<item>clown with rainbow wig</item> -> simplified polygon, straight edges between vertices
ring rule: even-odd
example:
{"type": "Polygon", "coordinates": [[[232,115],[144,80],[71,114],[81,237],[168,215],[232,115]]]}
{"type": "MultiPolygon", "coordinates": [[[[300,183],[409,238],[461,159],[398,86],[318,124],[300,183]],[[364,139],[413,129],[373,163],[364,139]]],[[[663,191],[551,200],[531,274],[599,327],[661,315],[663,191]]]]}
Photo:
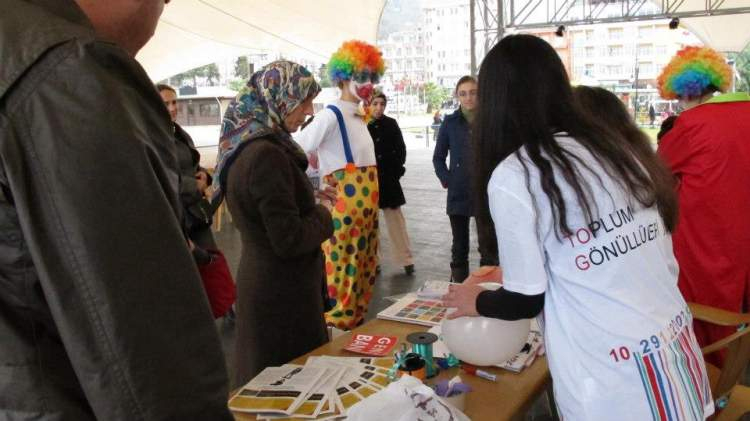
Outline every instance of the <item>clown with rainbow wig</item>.
{"type": "MultiPolygon", "coordinates": [[[[673,127],[661,140],[658,152],[675,176],[679,200],[679,220],[673,236],[674,253],[679,263],[678,286],[687,301],[716,307],[735,312],[744,312],[750,300],[750,175],[750,96],[746,93],[725,93],[732,83],[732,71],[725,58],[712,49],[703,47],[686,47],[677,53],[658,78],[660,95],[667,99],[678,99],[686,110],[676,120],[673,127]]],[[[735,332],[734,327],[720,327],[695,320],[694,325],[697,338],[702,348],[735,332]]],[[[714,354],[707,356],[707,362],[722,365],[723,356],[714,354]]]]}
{"type": "Polygon", "coordinates": [[[367,310],[376,276],[378,239],[378,207],[379,197],[376,161],[373,143],[365,122],[364,113],[360,111],[360,102],[367,109],[374,89],[385,69],[381,53],[375,46],[359,41],[346,41],[333,55],[328,64],[328,70],[331,80],[341,91],[340,97],[315,115],[314,120],[294,137],[310,157],[317,157],[320,175],[325,185],[337,186],[338,195],[333,213],[334,235],[323,244],[329,301],[333,309],[325,314],[328,325],[348,330],[362,323],[367,310]]]}

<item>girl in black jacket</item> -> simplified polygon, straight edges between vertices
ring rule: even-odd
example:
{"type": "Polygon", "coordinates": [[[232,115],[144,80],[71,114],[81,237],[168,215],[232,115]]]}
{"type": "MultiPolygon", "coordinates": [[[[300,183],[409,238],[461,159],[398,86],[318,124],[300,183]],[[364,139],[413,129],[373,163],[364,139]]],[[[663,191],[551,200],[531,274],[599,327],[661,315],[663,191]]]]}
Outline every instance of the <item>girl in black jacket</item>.
{"type": "Polygon", "coordinates": [[[387,99],[383,92],[375,95],[370,106],[373,118],[367,126],[373,140],[378,170],[379,195],[379,205],[384,214],[390,240],[393,246],[394,260],[403,266],[407,275],[413,274],[414,267],[408,234],[403,214],[400,207],[406,203],[400,181],[405,172],[406,148],[401,131],[396,120],[384,115],[387,99]]]}

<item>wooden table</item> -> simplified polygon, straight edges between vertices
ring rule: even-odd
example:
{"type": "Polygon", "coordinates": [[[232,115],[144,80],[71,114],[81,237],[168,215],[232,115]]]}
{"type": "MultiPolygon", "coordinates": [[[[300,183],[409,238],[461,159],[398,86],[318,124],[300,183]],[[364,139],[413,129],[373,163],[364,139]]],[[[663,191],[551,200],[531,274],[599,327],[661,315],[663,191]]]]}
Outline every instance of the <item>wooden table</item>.
{"type": "MultiPolygon", "coordinates": [[[[442,372],[433,379],[428,379],[426,383],[432,385],[436,380],[449,379],[457,374],[474,389],[468,394],[464,413],[474,421],[523,419],[524,415],[538,396],[545,391],[551,383],[546,357],[538,357],[534,363],[520,373],[514,373],[494,367],[484,369],[497,375],[497,383],[470,375],[455,368],[442,372]]],[[[404,342],[407,335],[414,332],[427,331],[428,327],[390,321],[375,319],[357,328],[352,332],[367,334],[398,336],[399,342],[404,342]]],[[[351,339],[351,332],[341,336],[309,353],[292,361],[295,364],[304,364],[308,356],[326,355],[355,357],[361,355],[342,350],[351,339]]],[[[236,421],[247,421],[256,419],[254,415],[239,413],[234,413],[236,421]]]]}

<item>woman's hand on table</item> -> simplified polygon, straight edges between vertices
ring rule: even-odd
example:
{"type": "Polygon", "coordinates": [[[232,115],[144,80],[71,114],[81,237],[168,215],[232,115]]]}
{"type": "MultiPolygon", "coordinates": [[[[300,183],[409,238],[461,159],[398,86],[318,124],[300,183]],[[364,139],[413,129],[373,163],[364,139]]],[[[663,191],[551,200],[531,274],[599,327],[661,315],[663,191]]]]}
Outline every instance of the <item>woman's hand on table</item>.
{"type": "Polygon", "coordinates": [[[446,314],[448,319],[452,319],[464,316],[479,316],[476,307],[476,301],[479,294],[486,290],[478,285],[468,284],[453,284],[449,286],[449,292],[442,297],[443,306],[450,308],[456,308],[456,312],[446,314]]]}

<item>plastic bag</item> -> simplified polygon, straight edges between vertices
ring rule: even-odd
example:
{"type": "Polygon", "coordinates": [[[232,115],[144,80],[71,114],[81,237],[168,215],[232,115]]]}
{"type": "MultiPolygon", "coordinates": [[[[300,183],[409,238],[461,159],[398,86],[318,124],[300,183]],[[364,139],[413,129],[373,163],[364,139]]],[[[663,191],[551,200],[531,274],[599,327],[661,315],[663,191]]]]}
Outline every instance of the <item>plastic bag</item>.
{"type": "Polygon", "coordinates": [[[379,421],[383,420],[396,421],[412,421],[417,420],[428,421],[470,421],[467,416],[451,405],[437,397],[433,389],[423,384],[420,380],[404,374],[398,381],[392,383],[385,389],[359,402],[350,408],[347,413],[349,421],[379,421]]]}

